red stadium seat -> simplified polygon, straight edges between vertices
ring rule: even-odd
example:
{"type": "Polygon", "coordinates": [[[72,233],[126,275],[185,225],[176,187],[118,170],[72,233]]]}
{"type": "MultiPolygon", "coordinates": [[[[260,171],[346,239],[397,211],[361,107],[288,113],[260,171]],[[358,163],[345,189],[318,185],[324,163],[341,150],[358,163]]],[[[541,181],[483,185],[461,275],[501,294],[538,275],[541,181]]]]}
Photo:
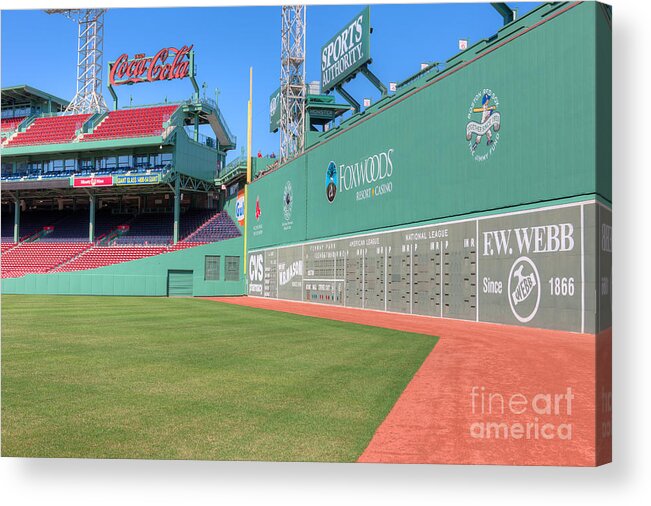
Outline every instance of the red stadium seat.
{"type": "Polygon", "coordinates": [[[33,145],[71,142],[75,137],[77,132],[89,118],[91,114],[79,114],[77,115],[70,115],[50,116],[37,118],[29,125],[25,131],[19,132],[7,142],[6,147],[13,147],[25,145],[33,145]]]}
{"type": "Polygon", "coordinates": [[[161,135],[163,131],[163,123],[178,109],[179,105],[170,105],[144,108],[123,109],[109,112],[105,118],[97,125],[92,133],[85,134],[79,139],[82,141],[93,141],[120,138],[151,136],[161,135]]]}
{"type": "Polygon", "coordinates": [[[181,216],[181,235],[184,239],[175,245],[170,245],[172,224],[170,214],[142,214],[132,219],[127,215],[116,215],[98,212],[97,230],[107,233],[125,222],[129,222],[129,232],[114,240],[119,244],[97,246],[82,240],[88,229],[88,218],[84,212],[58,212],[31,211],[24,214],[31,224],[31,230],[42,230],[45,223],[54,223],[51,232],[35,242],[15,244],[9,240],[12,222],[8,222],[3,233],[1,265],[3,278],[45,273],[71,272],[96,268],[140,259],[240,236],[239,229],[226,212],[216,213],[211,210],[189,210],[181,216]]]}

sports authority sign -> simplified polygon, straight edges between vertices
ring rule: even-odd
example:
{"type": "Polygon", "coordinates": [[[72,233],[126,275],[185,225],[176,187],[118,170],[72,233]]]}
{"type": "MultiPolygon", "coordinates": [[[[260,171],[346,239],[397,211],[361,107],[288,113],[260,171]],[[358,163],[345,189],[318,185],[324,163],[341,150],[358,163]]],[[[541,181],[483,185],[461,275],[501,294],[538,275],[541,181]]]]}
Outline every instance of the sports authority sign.
{"type": "Polygon", "coordinates": [[[179,49],[172,47],[162,48],[153,56],[148,57],[143,54],[136,54],[131,60],[126,53],[118,57],[116,61],[109,63],[109,81],[112,86],[177,79],[194,76],[192,66],[193,44],[179,49]]]}
{"type": "Polygon", "coordinates": [[[103,176],[101,177],[73,177],[72,184],[73,187],[105,187],[113,185],[113,176],[103,176]]]}
{"type": "Polygon", "coordinates": [[[322,91],[327,92],[353,75],[364,65],[371,61],[370,52],[370,8],[366,7],[329,41],[321,48],[321,73],[322,91]]]}

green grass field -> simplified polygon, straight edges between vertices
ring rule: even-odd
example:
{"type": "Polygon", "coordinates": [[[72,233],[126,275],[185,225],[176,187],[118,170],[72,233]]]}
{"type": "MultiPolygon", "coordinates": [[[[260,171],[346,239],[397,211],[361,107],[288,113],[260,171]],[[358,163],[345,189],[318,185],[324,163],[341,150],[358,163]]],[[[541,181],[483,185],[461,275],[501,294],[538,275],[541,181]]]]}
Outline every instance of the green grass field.
{"type": "Polygon", "coordinates": [[[436,342],[434,337],[193,299],[42,296],[2,296],[2,456],[304,461],[355,461],[436,342]]]}

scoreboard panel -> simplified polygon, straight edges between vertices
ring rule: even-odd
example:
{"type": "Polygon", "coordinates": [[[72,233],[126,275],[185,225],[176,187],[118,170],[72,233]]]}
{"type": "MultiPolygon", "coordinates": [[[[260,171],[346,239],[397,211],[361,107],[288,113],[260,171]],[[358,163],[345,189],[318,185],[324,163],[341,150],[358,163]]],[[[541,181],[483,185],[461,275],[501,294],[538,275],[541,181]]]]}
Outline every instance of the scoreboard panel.
{"type": "Polygon", "coordinates": [[[420,226],[259,250],[248,253],[251,266],[261,262],[264,268],[250,272],[247,292],[251,295],[411,314],[582,332],[590,332],[610,326],[610,313],[605,311],[598,322],[595,318],[598,303],[606,308],[610,299],[611,211],[603,205],[591,201],[420,226]],[[599,296],[595,301],[593,295],[598,284],[599,296]],[[255,277],[256,272],[263,272],[261,280],[255,277]]]}

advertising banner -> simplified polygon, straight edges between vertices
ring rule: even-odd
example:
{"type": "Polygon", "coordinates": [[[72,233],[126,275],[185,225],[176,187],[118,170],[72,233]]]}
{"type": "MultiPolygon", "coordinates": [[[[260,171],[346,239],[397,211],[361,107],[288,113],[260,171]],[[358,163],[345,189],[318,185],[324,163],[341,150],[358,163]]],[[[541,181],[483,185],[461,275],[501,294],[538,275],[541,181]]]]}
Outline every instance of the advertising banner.
{"type": "Polygon", "coordinates": [[[366,7],[331,39],[321,48],[321,74],[322,92],[326,92],[343,82],[365,64],[370,62],[370,8],[366,7]]]}
{"type": "Polygon", "coordinates": [[[238,222],[240,226],[244,226],[245,222],[245,194],[244,190],[238,192],[237,197],[235,211],[236,217],[238,222]]]}
{"type": "Polygon", "coordinates": [[[142,174],[140,175],[118,175],[114,176],[114,183],[117,185],[133,185],[152,184],[156,184],[160,183],[161,179],[161,174],[142,174]]]}
{"type": "Polygon", "coordinates": [[[194,75],[190,64],[193,45],[178,48],[172,47],[162,48],[153,56],[145,56],[145,54],[136,54],[131,60],[126,53],[118,57],[116,61],[109,63],[109,81],[111,86],[128,85],[144,82],[151,82],[176,79],[182,79],[194,75]]]}
{"type": "Polygon", "coordinates": [[[75,187],[105,187],[113,185],[113,176],[102,176],[100,177],[73,177],[72,186],[75,187]]]}
{"type": "Polygon", "coordinates": [[[248,242],[251,248],[256,248],[264,245],[305,241],[306,237],[306,185],[307,179],[305,157],[301,157],[294,163],[286,166],[281,170],[273,171],[249,186],[247,210],[248,242]]]}

